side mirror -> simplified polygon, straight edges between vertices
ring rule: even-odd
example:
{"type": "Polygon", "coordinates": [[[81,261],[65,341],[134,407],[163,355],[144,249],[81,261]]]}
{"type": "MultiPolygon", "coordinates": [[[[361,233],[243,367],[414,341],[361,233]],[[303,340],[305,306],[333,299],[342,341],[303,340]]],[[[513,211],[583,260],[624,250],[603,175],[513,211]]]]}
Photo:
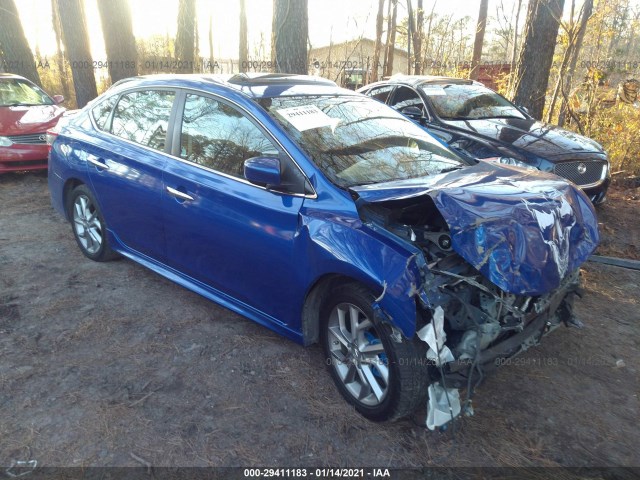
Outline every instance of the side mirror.
{"type": "Polygon", "coordinates": [[[244,161],[244,176],[250,183],[271,187],[276,187],[281,185],[281,168],[279,158],[275,157],[254,157],[244,161]]]}
{"type": "Polygon", "coordinates": [[[518,110],[519,109],[528,115],[530,115],[528,108],[523,106],[518,106],[518,110]]]}
{"type": "Polygon", "coordinates": [[[55,103],[56,104],[60,104],[64,102],[64,100],[65,100],[63,95],[54,95],[52,98],[55,103]]]}

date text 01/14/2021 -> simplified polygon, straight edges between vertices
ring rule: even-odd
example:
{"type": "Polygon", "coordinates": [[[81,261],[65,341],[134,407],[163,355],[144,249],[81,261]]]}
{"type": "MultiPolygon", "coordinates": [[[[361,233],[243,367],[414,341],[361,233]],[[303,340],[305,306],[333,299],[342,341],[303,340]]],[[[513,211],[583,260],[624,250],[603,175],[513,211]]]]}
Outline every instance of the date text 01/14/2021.
{"type": "Polygon", "coordinates": [[[245,478],[270,478],[274,477],[295,478],[304,478],[308,477],[315,478],[389,478],[391,475],[389,469],[381,468],[317,468],[313,469],[301,468],[246,468],[243,473],[245,478]]]}

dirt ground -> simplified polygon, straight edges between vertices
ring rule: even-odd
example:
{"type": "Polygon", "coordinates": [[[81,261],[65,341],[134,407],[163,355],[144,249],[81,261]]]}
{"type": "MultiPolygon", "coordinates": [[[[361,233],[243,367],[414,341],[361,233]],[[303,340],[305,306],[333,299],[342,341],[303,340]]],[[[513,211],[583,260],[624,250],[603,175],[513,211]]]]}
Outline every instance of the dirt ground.
{"type": "MultiPolygon", "coordinates": [[[[581,330],[562,327],[510,365],[504,366],[482,384],[474,398],[475,417],[463,418],[445,432],[431,432],[411,419],[391,424],[373,424],[355,413],[340,397],[326,371],[319,347],[303,348],[127,260],[97,265],[81,255],[68,226],[50,207],[45,173],[0,175],[0,465],[7,466],[14,460],[37,460],[39,466],[174,466],[359,466],[404,467],[431,466],[640,466],[640,381],[640,272],[592,263],[583,266],[585,294],[576,311],[587,327],[581,330]]],[[[637,191],[614,191],[601,211],[603,242],[599,253],[638,259],[640,198],[637,191]]]]}

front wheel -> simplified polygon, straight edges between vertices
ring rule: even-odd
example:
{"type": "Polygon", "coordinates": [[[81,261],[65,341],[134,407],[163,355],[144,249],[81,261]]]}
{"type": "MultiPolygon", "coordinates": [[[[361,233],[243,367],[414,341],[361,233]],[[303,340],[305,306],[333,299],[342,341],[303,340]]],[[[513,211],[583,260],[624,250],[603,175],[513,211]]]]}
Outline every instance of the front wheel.
{"type": "Polygon", "coordinates": [[[108,242],[106,224],[95,199],[91,191],[84,185],[78,185],[71,193],[68,200],[67,206],[74,236],[78,245],[85,256],[95,261],[107,261],[115,258],[119,255],[111,249],[108,242]]]}
{"type": "Polygon", "coordinates": [[[368,290],[358,284],[346,284],[333,291],[321,312],[322,318],[321,340],[330,373],[343,397],[368,419],[375,421],[386,421],[395,420],[411,414],[419,407],[426,404],[429,379],[426,361],[426,345],[416,339],[409,340],[403,337],[400,342],[391,337],[393,332],[390,326],[379,322],[375,319],[372,304],[375,298],[368,290]]]}

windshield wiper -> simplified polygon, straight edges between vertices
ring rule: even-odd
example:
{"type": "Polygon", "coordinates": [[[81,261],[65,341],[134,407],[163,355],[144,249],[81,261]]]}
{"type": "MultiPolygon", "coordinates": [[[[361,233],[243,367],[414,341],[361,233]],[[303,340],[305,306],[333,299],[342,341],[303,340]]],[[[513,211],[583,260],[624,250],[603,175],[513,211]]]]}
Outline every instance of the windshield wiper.
{"type": "Polygon", "coordinates": [[[512,118],[519,119],[523,119],[523,117],[516,116],[512,115],[492,115],[490,116],[486,116],[471,118],[473,120],[494,119],[507,119],[512,118]]]}
{"type": "Polygon", "coordinates": [[[446,173],[462,169],[465,167],[463,166],[455,166],[451,167],[440,170],[440,173],[446,173]]]}
{"type": "Polygon", "coordinates": [[[6,107],[19,106],[35,106],[44,105],[42,104],[33,104],[18,102],[12,102],[12,103],[1,105],[6,107]]]}

